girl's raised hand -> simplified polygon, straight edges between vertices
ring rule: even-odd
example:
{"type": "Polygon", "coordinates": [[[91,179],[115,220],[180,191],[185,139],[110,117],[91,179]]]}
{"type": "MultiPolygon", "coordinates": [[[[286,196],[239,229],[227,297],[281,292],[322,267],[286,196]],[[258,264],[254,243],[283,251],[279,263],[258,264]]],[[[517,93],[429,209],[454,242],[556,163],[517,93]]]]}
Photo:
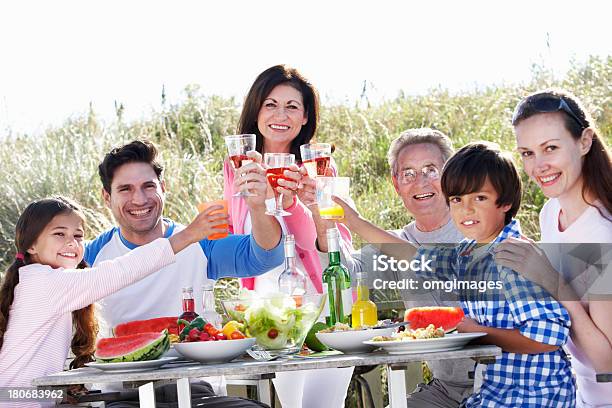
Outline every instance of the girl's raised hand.
{"type": "Polygon", "coordinates": [[[221,212],[224,208],[220,205],[214,205],[199,213],[191,223],[183,230],[173,235],[169,239],[170,243],[174,252],[177,253],[193,243],[198,242],[202,240],[210,235],[218,233],[229,233],[229,215],[225,212],[221,212]]]}

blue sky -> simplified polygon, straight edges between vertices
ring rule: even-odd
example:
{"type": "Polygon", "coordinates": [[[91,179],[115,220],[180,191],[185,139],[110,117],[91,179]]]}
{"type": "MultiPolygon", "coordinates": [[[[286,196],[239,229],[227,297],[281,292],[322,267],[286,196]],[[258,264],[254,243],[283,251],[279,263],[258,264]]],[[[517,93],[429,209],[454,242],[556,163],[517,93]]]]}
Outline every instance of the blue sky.
{"type": "Polygon", "coordinates": [[[582,61],[589,55],[611,55],[612,51],[611,3],[593,0],[571,1],[376,1],[167,1],[41,1],[19,0],[0,4],[0,34],[2,62],[0,66],[0,131],[39,133],[50,125],[59,125],[68,117],[85,113],[90,103],[102,119],[113,120],[114,100],[125,104],[127,119],[140,118],[159,108],[161,89],[164,84],[170,102],[180,102],[186,84],[199,84],[204,93],[243,98],[253,80],[263,69],[278,63],[287,63],[300,69],[318,88],[325,102],[353,101],[358,98],[365,80],[368,84],[368,94],[373,102],[396,96],[400,90],[414,95],[439,86],[456,91],[487,85],[528,81],[532,63],[545,64],[561,77],[573,58],[582,61]]]}

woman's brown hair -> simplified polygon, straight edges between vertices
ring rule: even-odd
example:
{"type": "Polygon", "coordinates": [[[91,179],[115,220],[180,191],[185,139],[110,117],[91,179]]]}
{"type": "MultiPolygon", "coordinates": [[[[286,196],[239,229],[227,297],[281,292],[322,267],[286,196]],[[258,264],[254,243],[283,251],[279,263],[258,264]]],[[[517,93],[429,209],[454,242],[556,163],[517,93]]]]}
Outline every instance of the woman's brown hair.
{"type": "MultiPolygon", "coordinates": [[[[63,197],[44,198],[30,203],[23,212],[17,221],[15,235],[16,252],[23,255],[23,259],[15,259],[6,272],[4,280],[0,289],[0,350],[2,347],[9,320],[10,308],[14,299],[14,290],[19,282],[19,268],[26,265],[33,263],[31,258],[27,251],[36,241],[44,229],[52,220],[57,215],[69,213],[76,213],[84,222],[85,218],[78,204],[71,200],[63,197]]],[[[70,363],[70,368],[77,368],[93,360],[93,356],[98,328],[95,318],[93,304],[86,307],[72,312],[74,334],[71,343],[71,349],[76,358],[70,363]]],[[[79,269],[86,268],[87,264],[82,260],[77,267],[79,269]]]]}
{"type": "Polygon", "coordinates": [[[299,133],[291,143],[290,152],[294,154],[297,162],[301,162],[300,146],[310,142],[316,132],[319,120],[319,98],[318,93],[312,84],[295,69],[284,65],[276,65],[265,70],[255,80],[246,97],[239,122],[238,134],[256,134],[256,150],[263,155],[263,137],[258,128],[257,121],[259,113],[264,101],[276,86],[284,84],[293,87],[301,93],[307,118],[307,122],[301,129],[299,133]]]}
{"type": "Polygon", "coordinates": [[[535,115],[546,112],[538,108],[538,101],[546,99],[555,98],[559,100],[559,107],[556,111],[563,115],[564,126],[576,141],[580,139],[585,129],[590,128],[593,132],[592,144],[588,153],[583,157],[581,174],[583,183],[582,192],[582,199],[588,204],[598,209],[602,216],[606,217],[599,208],[586,198],[590,194],[600,201],[602,207],[606,209],[608,214],[612,214],[612,168],[610,151],[606,145],[604,139],[599,136],[594,120],[579,99],[568,91],[561,89],[549,89],[536,92],[527,96],[517,105],[512,121],[514,127],[524,120],[535,115]],[[566,111],[569,107],[570,112],[566,111]],[[565,107],[562,106],[565,101],[565,107]]]}

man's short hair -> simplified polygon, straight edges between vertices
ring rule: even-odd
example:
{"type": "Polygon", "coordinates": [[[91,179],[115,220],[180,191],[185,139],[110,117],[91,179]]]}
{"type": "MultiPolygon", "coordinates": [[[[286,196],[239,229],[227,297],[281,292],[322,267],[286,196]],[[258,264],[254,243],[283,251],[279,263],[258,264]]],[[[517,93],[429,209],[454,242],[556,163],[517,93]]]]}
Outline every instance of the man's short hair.
{"type": "Polygon", "coordinates": [[[420,144],[434,144],[440,151],[444,163],[451,157],[454,152],[451,139],[446,135],[440,131],[428,128],[416,128],[414,129],[409,129],[401,133],[397,138],[392,141],[387,154],[388,162],[393,175],[397,175],[398,170],[397,165],[398,156],[406,146],[420,144]]]}
{"type": "Polygon", "coordinates": [[[161,182],[163,174],[163,166],[156,160],[158,151],[155,145],[151,142],[147,140],[135,140],[122,146],[113,148],[110,152],[106,154],[102,162],[98,167],[99,175],[105,190],[110,194],[112,182],[116,169],[125,164],[137,162],[146,163],[152,167],[161,182]]]}
{"type": "Polygon", "coordinates": [[[446,163],[443,170],[441,180],[441,188],[448,202],[450,197],[469,194],[480,190],[488,178],[499,196],[496,202],[497,207],[511,204],[511,208],[506,212],[505,223],[508,224],[517,213],[521,203],[522,185],[518,172],[510,154],[502,152],[498,144],[489,142],[474,142],[466,145],[456,152],[446,163]]]}

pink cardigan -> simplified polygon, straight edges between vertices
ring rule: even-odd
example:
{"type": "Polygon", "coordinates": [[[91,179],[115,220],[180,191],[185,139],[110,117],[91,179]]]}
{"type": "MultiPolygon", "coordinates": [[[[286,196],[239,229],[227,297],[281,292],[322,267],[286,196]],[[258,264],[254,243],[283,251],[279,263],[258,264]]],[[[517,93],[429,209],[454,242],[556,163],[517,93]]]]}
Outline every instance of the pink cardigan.
{"type": "MultiPolygon", "coordinates": [[[[298,200],[296,199],[292,205],[285,210],[292,214],[283,218],[288,232],[295,236],[297,254],[300,258],[317,292],[322,293],[322,269],[315,244],[316,238],[316,231],[310,210],[298,200]]],[[[234,171],[226,158],[223,169],[224,177],[224,197],[228,202],[230,232],[237,234],[243,234],[248,210],[245,200],[241,197],[233,197],[234,191],[233,187],[234,177],[234,171]]],[[[349,229],[343,224],[337,223],[341,238],[341,245],[346,246],[350,252],[352,248],[352,238],[349,229]]],[[[253,291],[255,283],[255,278],[241,278],[242,286],[253,291]]],[[[332,167],[335,175],[336,170],[332,167]]]]}

